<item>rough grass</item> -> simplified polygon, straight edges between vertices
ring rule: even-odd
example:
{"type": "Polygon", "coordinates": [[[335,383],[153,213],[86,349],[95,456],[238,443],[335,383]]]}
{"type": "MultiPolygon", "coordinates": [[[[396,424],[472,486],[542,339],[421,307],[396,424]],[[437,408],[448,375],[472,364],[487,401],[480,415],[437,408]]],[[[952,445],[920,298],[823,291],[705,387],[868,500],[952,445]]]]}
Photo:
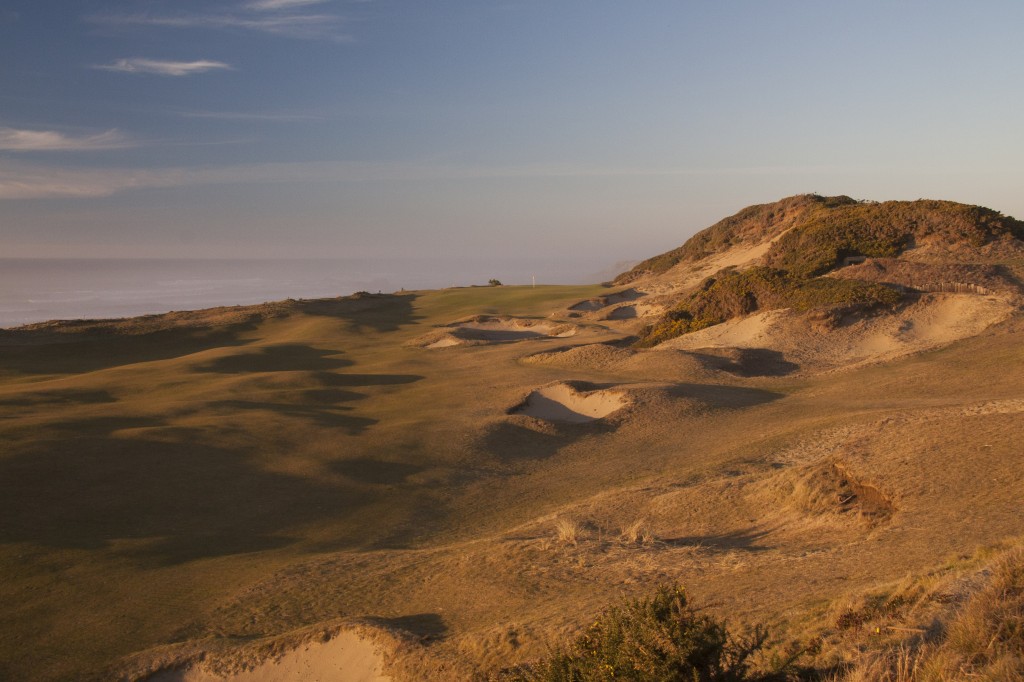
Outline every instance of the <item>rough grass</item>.
{"type": "Polygon", "coordinates": [[[842,629],[868,634],[867,640],[857,646],[860,650],[847,665],[846,670],[833,676],[833,682],[964,682],[971,680],[995,680],[1010,682],[1024,681],[1024,547],[1019,544],[979,567],[977,559],[958,569],[948,570],[939,578],[927,577],[913,581],[890,594],[870,599],[859,608],[843,610],[836,624],[842,629]],[[964,594],[967,573],[981,580],[981,585],[964,594]]]}

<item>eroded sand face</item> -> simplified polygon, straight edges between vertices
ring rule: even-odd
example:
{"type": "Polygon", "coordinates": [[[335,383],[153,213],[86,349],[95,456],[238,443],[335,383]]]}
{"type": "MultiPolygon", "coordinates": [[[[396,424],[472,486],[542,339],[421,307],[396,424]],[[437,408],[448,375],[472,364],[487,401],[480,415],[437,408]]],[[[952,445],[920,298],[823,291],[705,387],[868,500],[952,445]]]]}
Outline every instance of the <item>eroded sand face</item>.
{"type": "Polygon", "coordinates": [[[556,383],[533,391],[521,405],[512,412],[547,420],[574,423],[584,423],[605,417],[627,405],[628,401],[621,392],[606,390],[582,392],[565,383],[556,383]]]}
{"type": "Polygon", "coordinates": [[[655,350],[695,350],[705,348],[757,348],[777,351],[803,368],[821,370],[887,360],[938,347],[979,334],[990,326],[1006,319],[1012,313],[1012,306],[1002,299],[971,294],[923,294],[919,300],[891,315],[867,318],[826,330],[812,329],[802,314],[786,309],[765,311],[703,329],[660,344],[655,350]]]}
{"type": "Polygon", "coordinates": [[[353,632],[341,632],[325,642],[320,641],[310,642],[285,654],[277,660],[268,660],[250,670],[223,676],[209,672],[200,664],[187,669],[160,672],[149,678],[149,682],[333,682],[337,681],[354,682],[391,682],[392,678],[383,674],[383,664],[378,647],[370,641],[353,632]]]}

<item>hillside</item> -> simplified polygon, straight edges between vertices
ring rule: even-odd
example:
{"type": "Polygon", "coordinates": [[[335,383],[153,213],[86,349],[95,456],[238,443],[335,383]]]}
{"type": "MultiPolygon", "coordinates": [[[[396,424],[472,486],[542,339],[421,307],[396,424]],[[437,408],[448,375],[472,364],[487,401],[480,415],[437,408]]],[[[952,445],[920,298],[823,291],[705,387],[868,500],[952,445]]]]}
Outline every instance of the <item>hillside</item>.
{"type": "Polygon", "coordinates": [[[1007,312],[1020,300],[1021,288],[1016,273],[1024,259],[1024,223],[986,208],[945,201],[864,202],[841,196],[802,195],[746,209],[698,233],[680,247],[640,263],[614,281],[657,296],[658,307],[649,309],[645,326],[639,329],[638,347],[648,347],[755,313],[784,309],[804,314],[804,321],[837,327],[884,312],[891,313],[921,302],[923,294],[931,292],[973,293],[1007,300],[1007,312]]]}
{"type": "MultiPolygon", "coordinates": [[[[735,628],[768,625],[770,654],[802,647],[804,677],[846,672],[878,678],[899,645],[960,666],[956,645],[936,623],[957,621],[960,604],[993,604],[992,590],[1016,590],[1024,488],[1024,368],[1021,222],[986,209],[935,201],[870,203],[809,195],[751,207],[621,276],[614,286],[460,288],[265,304],[111,321],[54,322],[0,331],[0,680],[176,680],[274,679],[460,680],[516,674],[586,628],[608,605],[652,594],[658,585],[683,584],[690,599],[735,628]]],[[[1012,649],[966,672],[1013,668],[1012,649]]],[[[1011,622],[1020,599],[1003,599],[1011,622]]]]}

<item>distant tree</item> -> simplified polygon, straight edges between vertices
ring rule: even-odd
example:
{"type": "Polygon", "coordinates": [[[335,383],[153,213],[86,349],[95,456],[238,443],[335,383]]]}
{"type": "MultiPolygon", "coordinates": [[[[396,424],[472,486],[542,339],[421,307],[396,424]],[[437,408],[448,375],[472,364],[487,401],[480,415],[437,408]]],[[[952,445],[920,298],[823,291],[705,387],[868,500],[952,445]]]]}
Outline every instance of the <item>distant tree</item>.
{"type": "Polygon", "coordinates": [[[497,279],[493,279],[493,278],[488,281],[488,285],[491,286],[502,286],[502,283],[497,279]]]}

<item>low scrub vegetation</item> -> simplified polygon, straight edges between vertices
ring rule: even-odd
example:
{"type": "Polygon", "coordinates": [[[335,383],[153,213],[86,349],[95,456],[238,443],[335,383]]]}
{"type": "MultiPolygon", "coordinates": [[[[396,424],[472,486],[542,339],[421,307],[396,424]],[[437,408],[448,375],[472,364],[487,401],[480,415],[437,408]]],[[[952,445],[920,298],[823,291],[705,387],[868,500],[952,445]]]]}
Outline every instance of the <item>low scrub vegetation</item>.
{"type": "Polygon", "coordinates": [[[741,682],[748,680],[768,680],[767,676],[751,672],[751,657],[763,648],[767,635],[763,629],[757,628],[745,637],[738,637],[728,631],[724,623],[690,606],[683,590],[677,586],[663,586],[650,598],[637,600],[607,610],[581,635],[566,648],[537,663],[509,672],[503,679],[524,682],[601,682],[616,680],[645,681],[741,682]]]}

